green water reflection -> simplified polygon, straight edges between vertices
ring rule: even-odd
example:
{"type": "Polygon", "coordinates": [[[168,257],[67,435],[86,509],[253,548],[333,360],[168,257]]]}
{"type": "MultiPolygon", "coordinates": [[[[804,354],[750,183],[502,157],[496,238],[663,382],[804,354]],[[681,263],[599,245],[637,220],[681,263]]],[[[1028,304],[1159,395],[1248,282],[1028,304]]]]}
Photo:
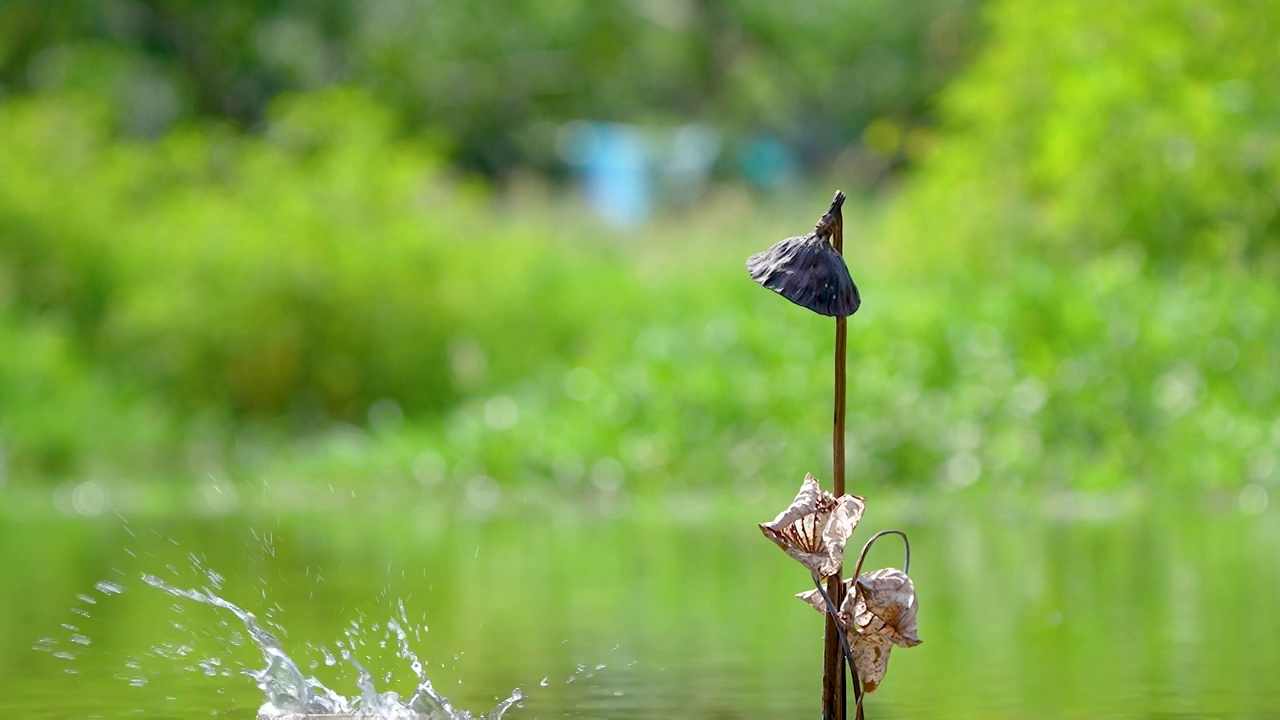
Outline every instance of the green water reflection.
{"type": "MultiPolygon", "coordinates": [[[[215,714],[250,718],[261,696],[239,669],[261,664],[252,646],[235,646],[236,620],[209,607],[181,603],[137,581],[144,571],[185,587],[209,582],[197,563],[226,577],[220,595],[282,625],[289,653],[340,693],[355,693],[354,673],[344,665],[325,666],[317,646],[332,648],[353,624],[368,630],[358,650],[384,688],[410,692],[412,673],[380,640],[401,599],[409,618],[430,628],[412,643],[439,689],[461,707],[482,711],[519,686],[529,699],[508,717],[726,718],[815,716],[820,618],[790,595],[805,588],[805,573],[765,541],[753,525],[777,509],[760,505],[713,514],[684,512],[676,520],[638,507],[619,520],[575,514],[459,523],[394,515],[387,510],[344,517],[250,516],[174,519],[0,519],[0,709],[6,717],[186,717],[215,714]],[[94,590],[104,579],[126,586],[119,596],[94,590]]],[[[1280,612],[1280,524],[1274,511],[1245,517],[1234,509],[1079,513],[1059,521],[1061,507],[998,510],[902,504],[871,510],[857,538],[889,525],[905,527],[914,539],[913,573],[920,593],[922,647],[894,654],[884,686],[871,699],[872,717],[1263,717],[1280,712],[1280,612]]],[[[888,543],[873,556],[874,565],[896,564],[899,551],[888,543]]]]}

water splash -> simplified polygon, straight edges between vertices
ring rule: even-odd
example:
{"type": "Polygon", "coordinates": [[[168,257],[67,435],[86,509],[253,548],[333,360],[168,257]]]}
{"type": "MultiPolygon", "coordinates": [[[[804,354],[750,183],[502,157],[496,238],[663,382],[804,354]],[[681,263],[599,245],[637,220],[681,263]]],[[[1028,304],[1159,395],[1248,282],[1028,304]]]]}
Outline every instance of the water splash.
{"type": "MultiPolygon", "coordinates": [[[[353,656],[358,626],[348,631],[347,642],[336,643],[342,658],[356,669],[359,697],[348,698],[330,689],[314,677],[306,677],[295,662],[284,650],[280,639],[260,623],[255,615],[220,597],[208,588],[184,589],[172,586],[156,576],[143,573],[141,581],[173,596],[226,610],[240,620],[254,643],[262,654],[265,666],[259,670],[248,671],[264,694],[264,702],[257,713],[258,720],[296,720],[325,717],[362,717],[389,720],[498,720],[510,708],[524,699],[519,688],[487,714],[477,715],[453,708],[448,700],[437,692],[428,678],[423,664],[409,646],[408,633],[404,628],[409,625],[401,604],[401,621],[394,619],[386,624],[397,638],[400,656],[409,661],[419,683],[408,702],[402,702],[396,692],[378,692],[372,674],[353,656]]],[[[332,655],[325,650],[325,662],[330,665],[332,655]]]]}

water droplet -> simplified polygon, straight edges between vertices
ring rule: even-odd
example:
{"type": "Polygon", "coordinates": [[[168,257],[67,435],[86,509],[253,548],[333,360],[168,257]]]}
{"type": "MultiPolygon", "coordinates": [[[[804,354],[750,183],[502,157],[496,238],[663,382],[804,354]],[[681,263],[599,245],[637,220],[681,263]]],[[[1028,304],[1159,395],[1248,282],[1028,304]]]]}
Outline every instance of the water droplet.
{"type": "Polygon", "coordinates": [[[548,687],[550,683],[549,682],[549,677],[545,677],[540,681],[539,685],[542,687],[548,687]]]}
{"type": "Polygon", "coordinates": [[[71,642],[82,645],[86,646],[91,644],[91,640],[86,636],[77,634],[73,634],[69,638],[71,642]]]}
{"type": "Polygon", "coordinates": [[[125,588],[119,584],[106,581],[100,581],[94,585],[97,590],[105,594],[119,594],[123,593],[125,588]]]}

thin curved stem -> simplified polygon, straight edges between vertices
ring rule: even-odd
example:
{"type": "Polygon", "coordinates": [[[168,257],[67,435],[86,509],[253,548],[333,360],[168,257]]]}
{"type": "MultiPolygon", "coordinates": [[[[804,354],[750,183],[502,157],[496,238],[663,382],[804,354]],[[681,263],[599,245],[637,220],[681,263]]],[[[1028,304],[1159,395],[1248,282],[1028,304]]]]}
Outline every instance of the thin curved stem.
{"type": "MultiPolygon", "coordinates": [[[[893,529],[878,532],[865,543],[859,555],[852,577],[854,584],[860,576],[865,559],[876,540],[887,535],[897,535],[903,539],[905,554],[903,568],[903,573],[909,573],[911,555],[909,539],[905,532],[893,529]]],[[[855,698],[855,720],[863,720],[863,695],[855,674],[856,693],[855,698]]],[[[849,662],[852,666],[852,658],[849,662]]],[[[857,591],[856,586],[853,591],[857,591]]]]}
{"type": "Polygon", "coordinates": [[[836,622],[841,631],[839,637],[847,660],[852,664],[852,652],[850,647],[842,625],[839,620],[838,611],[833,601],[827,592],[822,586],[822,580],[814,576],[815,585],[827,608],[828,613],[836,622]]]}
{"type": "Polygon", "coordinates": [[[854,581],[860,576],[862,567],[866,557],[870,549],[876,540],[886,535],[897,535],[901,537],[904,543],[905,549],[905,556],[903,572],[909,574],[909,569],[911,556],[909,539],[905,532],[893,529],[878,532],[869,539],[865,544],[858,558],[853,575],[854,581]]]}
{"type": "Polygon", "coordinates": [[[850,671],[853,677],[855,700],[860,712],[863,693],[855,664],[853,659],[852,650],[847,637],[847,629],[840,621],[836,605],[823,587],[821,579],[814,573],[813,578],[816,587],[826,606],[829,617],[833,620],[839,631],[838,636],[850,671]]]}

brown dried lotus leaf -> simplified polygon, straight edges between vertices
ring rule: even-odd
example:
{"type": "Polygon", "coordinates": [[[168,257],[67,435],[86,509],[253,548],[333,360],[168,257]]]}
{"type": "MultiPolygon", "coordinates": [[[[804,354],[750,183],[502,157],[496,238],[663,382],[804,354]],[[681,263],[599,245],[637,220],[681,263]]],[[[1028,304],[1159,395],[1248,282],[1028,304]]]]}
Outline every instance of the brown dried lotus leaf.
{"type": "Polygon", "coordinates": [[[865,693],[875,692],[886,673],[890,652],[893,645],[891,640],[882,635],[860,635],[850,632],[848,637],[855,667],[865,693]]]}
{"type": "Polygon", "coordinates": [[[795,596],[809,605],[819,612],[826,612],[825,603],[817,588],[803,592],[795,594],[795,596]]]}
{"type": "Polygon", "coordinates": [[[821,490],[817,480],[811,474],[807,474],[793,503],[771,522],[760,524],[761,531],[787,553],[819,577],[824,578],[836,573],[843,563],[844,548],[848,538],[854,531],[865,509],[865,500],[861,497],[846,495],[839,498],[821,490]]]}
{"type": "MultiPolygon", "coordinates": [[[[826,604],[820,592],[816,588],[794,595],[799,599],[805,602],[816,610],[825,614],[827,611],[826,604]]],[[[842,581],[846,595],[852,593],[853,583],[853,578],[847,578],[842,581]]],[[[843,617],[841,619],[843,623],[843,617]]]]}
{"type": "Polygon", "coordinates": [[[874,616],[866,611],[865,603],[859,595],[853,577],[844,580],[846,590],[839,608],[837,618],[848,634],[851,642],[858,635],[880,634],[884,624],[874,616]]]}
{"type": "MultiPolygon", "coordinates": [[[[856,669],[865,692],[875,692],[886,672],[891,649],[895,645],[910,647],[921,643],[917,635],[916,616],[917,606],[913,584],[907,574],[895,569],[884,569],[861,574],[857,579],[850,578],[843,580],[844,594],[837,617],[846,634],[856,669]]],[[[818,589],[796,594],[799,598],[822,613],[826,611],[825,603],[818,589]]]]}
{"type": "Polygon", "coordinates": [[[857,527],[865,509],[865,500],[857,496],[845,495],[836,500],[836,509],[831,513],[822,537],[828,549],[829,560],[820,576],[827,577],[839,571],[843,563],[844,552],[847,541],[857,527]]]}
{"type": "Polygon", "coordinates": [[[842,613],[849,606],[849,629],[863,635],[883,635],[899,646],[910,647],[920,644],[917,621],[918,604],[912,580],[903,572],[892,567],[861,574],[842,607],[842,613]]]}

